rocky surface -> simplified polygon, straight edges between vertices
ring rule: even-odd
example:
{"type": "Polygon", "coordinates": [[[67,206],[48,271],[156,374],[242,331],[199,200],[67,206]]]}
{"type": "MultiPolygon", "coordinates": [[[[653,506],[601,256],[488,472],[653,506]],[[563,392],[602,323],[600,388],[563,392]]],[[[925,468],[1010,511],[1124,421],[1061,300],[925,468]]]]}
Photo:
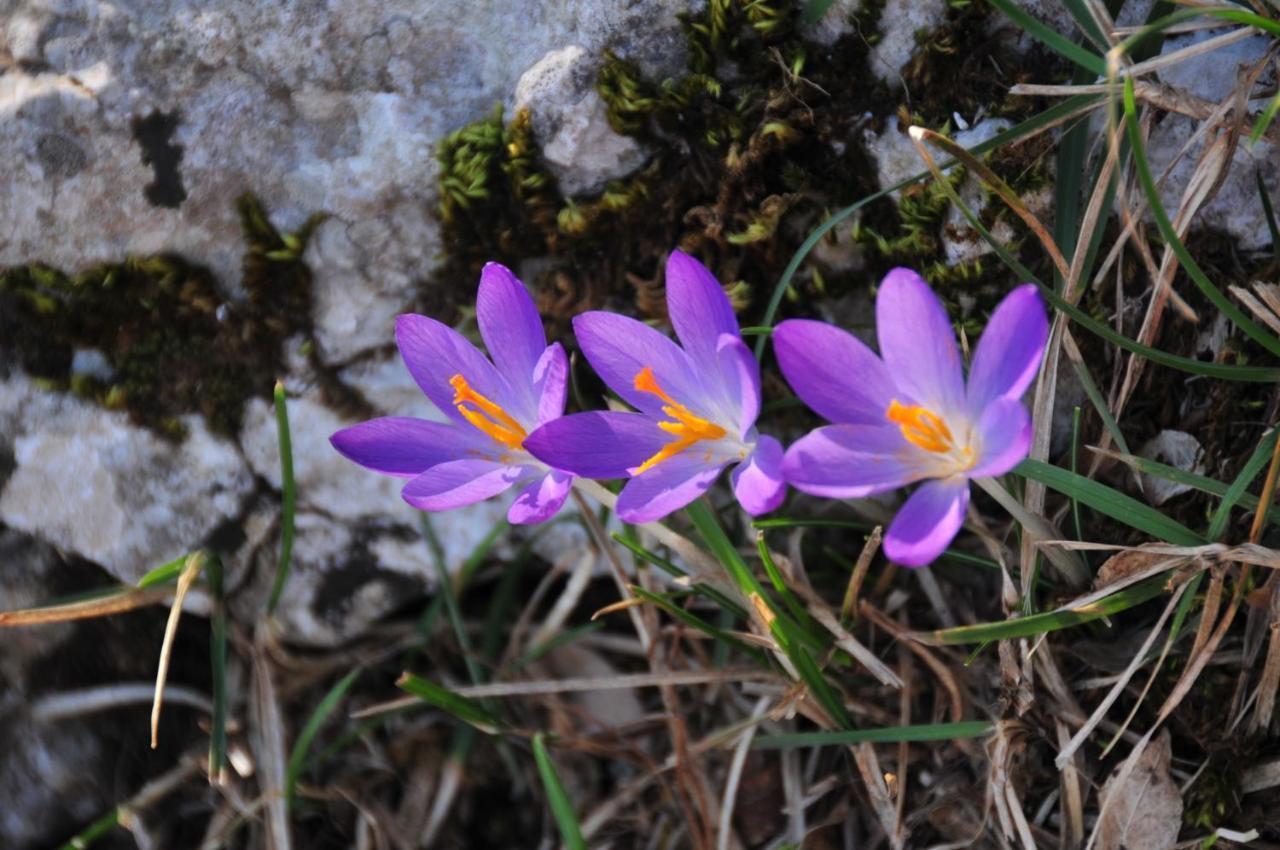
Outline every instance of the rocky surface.
{"type": "Polygon", "coordinates": [[[596,193],[610,180],[624,176],[643,164],[647,154],[637,142],[614,131],[608,123],[605,104],[594,86],[599,64],[583,47],[571,46],[547,54],[521,77],[515,89],[515,106],[530,109],[535,134],[541,144],[543,157],[557,178],[562,194],[571,197],[596,193]]]}
{"type": "Polygon", "coordinates": [[[189,434],[181,443],[172,443],[129,423],[126,414],[107,411],[73,397],[44,391],[36,383],[17,374],[0,383],[0,457],[10,458],[11,470],[0,478],[0,524],[37,535],[55,545],[96,562],[123,581],[134,582],[152,568],[196,547],[222,522],[237,516],[254,486],[252,474],[233,442],[211,435],[199,417],[184,418],[189,434]]]}
{"type": "MultiPolygon", "coordinates": [[[[69,269],[130,254],[170,251],[209,265],[230,288],[238,278],[241,238],[232,200],[249,189],[258,194],[288,230],[319,210],[331,215],[308,255],[317,279],[319,337],[330,357],[340,360],[386,340],[390,320],[409,298],[410,286],[430,272],[441,247],[430,215],[437,169],[432,145],[448,131],[484,115],[498,102],[510,103],[518,79],[548,53],[576,45],[597,57],[606,46],[657,74],[675,70],[682,58],[675,15],[697,5],[696,0],[647,0],[635,3],[476,4],[458,0],[443,2],[246,4],[234,2],[78,2],[21,4],[0,32],[0,115],[0,158],[8,164],[0,195],[0,266],[38,260],[69,269]]],[[[574,105],[547,103],[549,112],[574,105]]]]}

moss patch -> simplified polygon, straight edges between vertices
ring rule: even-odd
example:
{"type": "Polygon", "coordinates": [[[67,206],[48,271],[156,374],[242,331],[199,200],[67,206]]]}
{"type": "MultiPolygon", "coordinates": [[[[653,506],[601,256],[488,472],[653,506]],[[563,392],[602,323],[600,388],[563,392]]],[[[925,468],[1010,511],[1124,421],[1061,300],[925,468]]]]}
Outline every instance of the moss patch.
{"type": "Polygon", "coordinates": [[[312,217],[298,233],[279,233],[255,198],[246,195],[237,202],[247,245],[243,266],[244,302],[227,303],[210,271],[171,254],[132,258],[71,274],[36,263],[0,271],[0,355],[60,389],[68,389],[113,409],[127,410],[134,421],[176,438],[182,435],[180,415],[201,412],[215,431],[231,435],[239,428],[244,400],[256,395],[267,395],[283,365],[283,340],[296,333],[310,335],[311,275],[301,256],[319,217],[312,217]],[[109,379],[71,373],[72,359],[77,349],[101,351],[113,373],[109,379]]]}
{"type": "MultiPolygon", "coordinates": [[[[922,37],[922,50],[904,70],[905,91],[896,93],[879,83],[866,62],[884,4],[869,1],[854,16],[852,32],[828,49],[806,42],[800,34],[801,4],[764,0],[711,0],[702,13],[682,19],[689,54],[684,74],[666,80],[647,79],[636,65],[606,52],[597,83],[614,129],[643,143],[652,154],[646,166],[628,178],[612,182],[594,199],[565,199],[540,163],[527,114],[505,121],[500,111],[453,134],[438,149],[446,263],[422,291],[421,307],[447,321],[463,315],[483,262],[540,259],[529,281],[559,336],[568,332],[567,319],[581,310],[609,307],[656,319],[665,317],[660,262],[674,246],[696,254],[725,282],[748,324],[757,316],[786,263],[811,228],[829,213],[879,189],[875,166],[863,149],[863,133],[897,112],[933,127],[945,127],[955,109],[1019,118],[1039,105],[1004,94],[1011,83],[998,69],[1019,67],[1001,55],[1005,42],[991,34],[989,13],[983,4],[952,4],[943,27],[922,37]],[[941,91],[940,79],[964,80],[964,92],[941,91]]],[[[996,262],[951,268],[944,263],[940,236],[948,204],[927,186],[898,206],[887,200],[868,206],[860,216],[866,268],[821,272],[808,263],[792,282],[795,301],[863,289],[893,265],[908,264],[926,271],[936,286],[968,292],[989,277],[993,293],[1007,288],[1008,276],[996,262]]]]}

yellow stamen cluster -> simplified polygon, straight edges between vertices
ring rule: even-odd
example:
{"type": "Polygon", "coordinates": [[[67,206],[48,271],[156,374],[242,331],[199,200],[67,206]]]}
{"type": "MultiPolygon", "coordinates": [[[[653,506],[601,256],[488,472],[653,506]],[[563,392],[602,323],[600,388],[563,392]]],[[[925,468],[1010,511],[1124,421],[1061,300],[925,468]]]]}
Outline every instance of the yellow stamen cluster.
{"type": "Polygon", "coordinates": [[[677,438],[669,443],[633,471],[636,476],[704,440],[717,440],[728,434],[725,429],[694,414],[686,407],[672,399],[658,384],[651,368],[646,366],[634,377],[634,386],[637,391],[653,394],[665,402],[662,411],[674,421],[660,421],[657,426],[677,438]]]}
{"type": "Polygon", "coordinates": [[[469,422],[499,444],[513,450],[521,450],[527,434],[523,427],[500,406],[471,388],[465,378],[460,374],[455,374],[449,382],[455,393],[453,403],[461,415],[469,422]]]}
{"type": "Polygon", "coordinates": [[[886,412],[886,417],[889,421],[899,425],[906,440],[928,451],[939,453],[951,452],[955,447],[955,441],[951,432],[941,418],[930,410],[917,405],[905,406],[894,399],[886,412]]]}

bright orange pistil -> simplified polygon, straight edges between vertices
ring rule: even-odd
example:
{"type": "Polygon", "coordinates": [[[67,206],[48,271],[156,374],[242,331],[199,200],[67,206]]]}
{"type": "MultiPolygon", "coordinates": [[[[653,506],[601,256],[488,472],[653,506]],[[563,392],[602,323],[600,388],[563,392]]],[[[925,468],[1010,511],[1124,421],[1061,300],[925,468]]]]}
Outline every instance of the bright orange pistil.
{"type": "Polygon", "coordinates": [[[636,476],[704,440],[717,440],[728,434],[725,429],[694,414],[686,407],[672,399],[658,384],[651,368],[646,366],[634,377],[634,387],[639,391],[655,395],[667,404],[662,407],[663,412],[674,421],[658,422],[658,427],[677,437],[638,467],[631,472],[636,476]]]}
{"type": "Polygon", "coordinates": [[[455,392],[453,402],[461,415],[477,428],[499,444],[513,450],[521,450],[527,434],[523,427],[500,406],[472,389],[461,374],[456,374],[449,381],[455,392]]]}
{"type": "Polygon", "coordinates": [[[931,411],[918,405],[907,406],[900,404],[895,398],[891,403],[885,415],[889,421],[899,425],[904,438],[910,442],[928,451],[939,453],[951,452],[956,446],[952,434],[941,418],[931,411]]]}

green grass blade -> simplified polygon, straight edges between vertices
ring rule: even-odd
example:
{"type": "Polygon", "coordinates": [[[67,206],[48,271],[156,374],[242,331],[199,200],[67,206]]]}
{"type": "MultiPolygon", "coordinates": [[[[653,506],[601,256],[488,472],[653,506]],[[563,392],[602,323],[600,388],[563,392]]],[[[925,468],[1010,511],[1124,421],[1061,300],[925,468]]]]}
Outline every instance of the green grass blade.
{"type": "Polygon", "coordinates": [[[1257,324],[1214,285],[1196,262],[1179,237],[1164,208],[1143,147],[1142,132],[1137,112],[1136,98],[1132,77],[1124,80],[1124,106],[1133,162],[1153,217],[1165,241],[1195,285],[1217,309],[1246,334],[1273,354],[1280,355],[1280,339],[1257,324]]]}
{"type": "Polygon", "coordinates": [[[185,554],[148,572],[136,584],[136,589],[143,589],[176,580],[190,556],[189,554],[185,554]]]}
{"type": "MultiPolygon", "coordinates": [[[[847,529],[870,534],[874,527],[872,523],[814,518],[771,518],[753,521],[753,527],[760,530],[799,528],[826,528],[847,529]]],[[[994,560],[959,550],[947,549],[939,556],[939,560],[950,561],[960,564],[994,570],[1001,570],[1000,564],[994,560]]]]}
{"type": "Polygon", "coordinates": [[[227,640],[228,626],[223,583],[223,570],[221,562],[216,553],[206,552],[204,568],[212,602],[211,625],[211,660],[213,711],[210,723],[210,748],[208,773],[211,783],[221,783],[227,756],[227,640]]]}
{"type": "Polygon", "coordinates": [[[1257,507],[1259,499],[1246,495],[1247,486],[1259,475],[1269,462],[1280,430],[1273,428],[1259,444],[1231,485],[1223,494],[1222,501],[1212,517],[1206,536],[1211,541],[1217,541],[1225,531],[1229,520],[1230,511],[1238,502],[1250,507],[1257,507]]]}
{"type": "MultiPolygon", "coordinates": [[[[1273,256],[1280,262],[1280,227],[1264,181],[1260,169],[1255,171],[1255,178],[1272,243],[1273,256]]],[[[1276,103],[1280,103],[1280,93],[1278,91],[1276,103]]]]}
{"type": "Polygon", "coordinates": [[[547,750],[543,732],[533,736],[532,745],[536,763],[553,815],[565,844],[571,850],[586,850],[587,846],[576,813],[547,750]]]}
{"type": "MultiPolygon", "coordinates": [[[[929,176],[927,169],[900,181],[837,211],[815,228],[796,251],[781,275],[771,294],[760,328],[769,328],[773,326],[779,309],[793,278],[808,255],[827,233],[869,204],[894,192],[912,185],[929,176]]],[[[978,155],[1015,141],[1081,113],[1088,111],[1104,101],[1105,96],[1100,94],[1073,96],[995,136],[968,149],[971,154],[978,155]]],[[[761,333],[754,348],[757,359],[762,357],[770,335],[761,333]]],[[[944,169],[955,163],[951,159],[941,164],[944,169]]]]}
{"type": "Polygon", "coordinates": [[[823,17],[834,3],[834,0],[806,0],[802,14],[802,20],[804,24],[811,25],[815,23],[823,17]]]}
{"type": "Polygon", "coordinates": [[[1027,459],[1014,468],[1014,473],[1038,482],[1103,514],[1160,540],[1177,545],[1196,546],[1207,542],[1200,535],[1157,510],[1129,496],[1093,480],[1037,460],[1027,459]]]}
{"type": "Polygon", "coordinates": [[[995,729],[990,721],[960,721],[958,722],[837,731],[806,732],[756,736],[751,745],[751,749],[776,749],[869,743],[892,743],[938,741],[986,737],[995,729]]]}
{"type": "Polygon", "coordinates": [[[656,605],[681,622],[706,634],[716,641],[733,647],[746,654],[762,666],[770,666],[767,657],[759,650],[724,630],[717,627],[675,603],[662,594],[658,594],[634,585],[632,590],[635,595],[656,605]]]}
{"type": "MultiPolygon", "coordinates": [[[[1212,362],[1204,363],[1198,360],[1171,354],[1141,344],[1114,330],[1110,325],[1096,320],[1077,306],[1065,300],[1050,287],[1046,286],[1002,244],[991,235],[990,231],[961,198],[949,182],[944,180],[939,183],[939,188],[992,248],[999,258],[1023,280],[1035,283],[1041,295],[1049,304],[1092,333],[1126,350],[1140,355],[1153,362],[1193,374],[1233,381],[1273,383],[1280,382],[1280,368],[1237,366],[1212,362]]],[[[1100,407],[1091,395],[1091,400],[1105,421],[1111,417],[1104,403],[1100,407]]]]}
{"type": "Polygon", "coordinates": [[[1078,608],[1064,608],[1014,619],[958,627],[919,634],[914,637],[926,643],[945,645],[982,643],[1015,638],[1036,636],[1116,614],[1146,602],[1164,593],[1168,582],[1168,576],[1158,575],[1078,608]]]}
{"type": "Polygon", "coordinates": [[[1259,116],[1248,138],[1251,144],[1256,143],[1268,129],[1274,120],[1277,113],[1280,109],[1280,90],[1266,105],[1259,116]]]}
{"type": "Polygon", "coordinates": [[[474,700],[456,693],[444,687],[407,672],[396,682],[397,687],[429,704],[446,712],[488,734],[494,734],[504,727],[502,721],[474,700]]]}
{"type": "Polygon", "coordinates": [[[334,685],[316,707],[308,718],[296,740],[289,759],[287,768],[285,790],[288,805],[291,810],[294,804],[297,784],[307,762],[312,744],[323,725],[342,700],[361,672],[360,668],[355,668],[334,685]]]}
{"type": "MultiPolygon", "coordinates": [[[[638,557],[676,578],[688,578],[688,573],[667,559],[659,556],[623,534],[615,532],[611,537],[638,557]]],[[[691,591],[710,600],[731,613],[739,620],[748,620],[748,614],[740,605],[722,592],[709,584],[699,582],[688,585],[691,591]]]]}
{"type": "MultiPolygon", "coordinates": [[[[1072,474],[1078,474],[1078,455],[1081,419],[1081,409],[1078,405],[1073,408],[1071,435],[1070,458],[1070,470],[1072,474]]],[[[1078,541],[1083,539],[1079,502],[1075,497],[1071,497],[1070,502],[1075,536],[1078,541]]]]}
{"type": "Polygon", "coordinates": [[[998,9],[1021,29],[1055,52],[1096,76],[1100,76],[1106,73],[1106,62],[1104,58],[1075,43],[1032,16],[1011,0],[990,0],[991,4],[998,9]]]}
{"type": "Polygon", "coordinates": [[[294,474],[291,436],[284,384],[278,380],[274,389],[274,403],[276,416],[281,467],[282,493],[282,515],[281,544],[277,568],[267,608],[268,614],[275,610],[287,579],[290,567],[295,533],[296,485],[294,474]]]}
{"type": "Polygon", "coordinates": [[[99,840],[121,825],[122,807],[115,807],[93,822],[82,831],[60,846],[58,850],[86,850],[99,840]]]}

